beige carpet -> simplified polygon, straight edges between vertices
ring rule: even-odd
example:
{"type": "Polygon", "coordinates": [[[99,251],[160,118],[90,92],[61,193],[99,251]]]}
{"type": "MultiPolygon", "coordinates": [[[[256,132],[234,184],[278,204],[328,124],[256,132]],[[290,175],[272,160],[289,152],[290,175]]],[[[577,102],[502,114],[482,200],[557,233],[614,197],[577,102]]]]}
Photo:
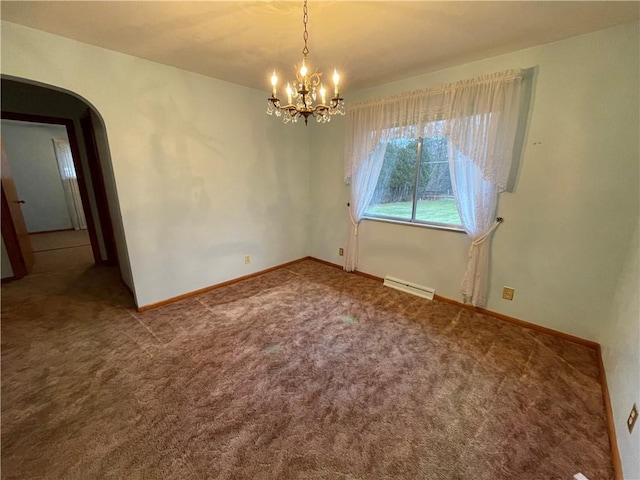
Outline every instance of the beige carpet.
{"type": "Polygon", "coordinates": [[[94,263],[94,259],[89,237],[87,230],[72,230],[47,233],[31,234],[29,238],[34,254],[35,262],[31,274],[53,273],[80,268],[85,269],[94,263]]]}
{"type": "Polygon", "coordinates": [[[443,303],[431,302],[386,288],[375,282],[309,260],[289,267],[140,315],[112,270],[98,267],[35,275],[2,287],[2,467],[3,479],[473,479],[568,479],[580,471],[592,480],[612,480],[613,476],[596,355],[592,350],[443,303]]]}
{"type": "Polygon", "coordinates": [[[68,230],[34,234],[30,234],[29,238],[34,252],[38,252],[73,247],[86,246],[90,246],[90,238],[87,230],[68,230]]]}

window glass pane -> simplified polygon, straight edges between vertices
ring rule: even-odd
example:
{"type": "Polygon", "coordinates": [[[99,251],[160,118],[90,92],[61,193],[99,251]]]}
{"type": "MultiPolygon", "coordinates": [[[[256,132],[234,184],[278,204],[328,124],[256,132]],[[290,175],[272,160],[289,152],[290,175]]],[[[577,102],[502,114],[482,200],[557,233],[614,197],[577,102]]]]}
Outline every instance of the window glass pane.
{"type": "Polygon", "coordinates": [[[416,210],[416,220],[433,223],[461,226],[460,218],[457,210],[450,178],[446,137],[431,137],[423,139],[418,186],[418,200],[416,210]]]}
{"type": "Polygon", "coordinates": [[[414,139],[401,139],[388,142],[383,165],[373,198],[365,214],[377,216],[391,217],[411,221],[412,215],[417,156],[417,147],[418,141],[414,139]]]}

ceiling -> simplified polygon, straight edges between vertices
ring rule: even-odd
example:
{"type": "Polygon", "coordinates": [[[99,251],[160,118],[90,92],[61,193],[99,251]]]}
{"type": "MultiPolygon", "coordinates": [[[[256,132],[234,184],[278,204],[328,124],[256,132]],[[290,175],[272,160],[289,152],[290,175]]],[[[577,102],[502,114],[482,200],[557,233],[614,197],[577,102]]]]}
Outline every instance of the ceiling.
{"type": "MultiPolygon", "coordinates": [[[[309,0],[309,62],[329,75],[335,66],[342,74],[344,91],[360,89],[476,60],[640,20],[640,2],[632,1],[387,1],[309,0]]],[[[293,65],[300,62],[302,46],[302,1],[296,1],[42,1],[3,1],[0,15],[2,19],[102,47],[242,85],[269,91],[271,71],[276,68],[281,78],[293,76],[293,65]]]]}

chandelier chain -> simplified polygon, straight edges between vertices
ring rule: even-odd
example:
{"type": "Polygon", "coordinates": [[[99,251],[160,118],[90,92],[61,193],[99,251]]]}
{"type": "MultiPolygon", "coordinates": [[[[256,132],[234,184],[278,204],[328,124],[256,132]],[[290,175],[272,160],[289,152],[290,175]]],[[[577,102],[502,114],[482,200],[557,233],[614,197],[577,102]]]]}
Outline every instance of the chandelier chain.
{"type": "Polygon", "coordinates": [[[307,25],[308,19],[307,0],[304,1],[303,10],[303,18],[304,30],[303,35],[304,43],[304,47],[302,51],[304,57],[306,58],[309,52],[309,50],[307,44],[308,40],[308,36],[307,25]]]}

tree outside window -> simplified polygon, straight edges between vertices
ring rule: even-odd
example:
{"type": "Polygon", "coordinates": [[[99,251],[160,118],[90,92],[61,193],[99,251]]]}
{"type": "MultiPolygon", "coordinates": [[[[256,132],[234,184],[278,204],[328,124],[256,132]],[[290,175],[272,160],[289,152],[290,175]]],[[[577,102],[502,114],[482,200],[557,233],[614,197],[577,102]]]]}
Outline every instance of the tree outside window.
{"type": "Polygon", "coordinates": [[[446,137],[431,137],[415,139],[399,139],[388,142],[382,168],[371,203],[364,214],[368,217],[391,219],[423,224],[461,228],[461,222],[456,205],[449,172],[448,151],[448,143],[446,137]]]}

